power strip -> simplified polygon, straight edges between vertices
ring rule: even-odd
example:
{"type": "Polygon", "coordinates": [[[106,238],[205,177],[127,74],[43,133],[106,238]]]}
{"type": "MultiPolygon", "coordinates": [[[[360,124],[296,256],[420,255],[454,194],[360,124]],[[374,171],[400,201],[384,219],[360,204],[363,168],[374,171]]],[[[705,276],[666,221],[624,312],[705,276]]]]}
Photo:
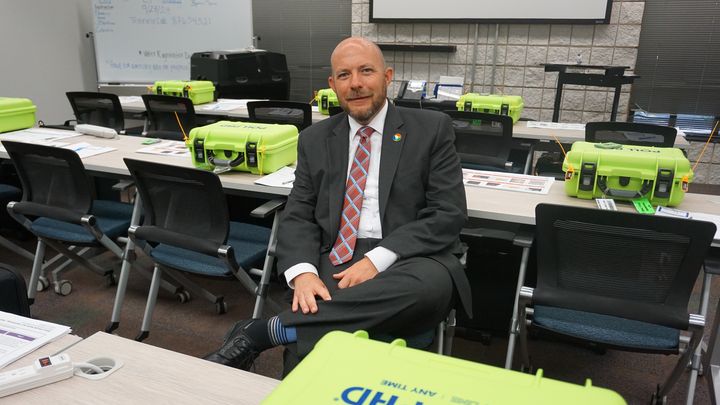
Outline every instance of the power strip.
{"type": "Polygon", "coordinates": [[[68,354],[60,354],[55,356],[40,358],[34,361],[33,365],[1,373],[0,374],[0,397],[4,397],[16,393],[52,383],[69,378],[73,375],[74,368],[68,354]]]}
{"type": "Polygon", "coordinates": [[[113,139],[118,137],[118,133],[114,129],[106,127],[88,124],[79,124],[75,126],[75,131],[84,134],[95,136],[97,137],[113,139]]]}

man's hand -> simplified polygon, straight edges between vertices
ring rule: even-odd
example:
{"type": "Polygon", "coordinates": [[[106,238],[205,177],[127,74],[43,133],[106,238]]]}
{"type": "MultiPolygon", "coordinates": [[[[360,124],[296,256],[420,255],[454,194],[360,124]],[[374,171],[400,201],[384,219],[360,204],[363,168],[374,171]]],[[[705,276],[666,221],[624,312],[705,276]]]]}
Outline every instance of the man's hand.
{"type": "Polygon", "coordinates": [[[375,277],[379,273],[371,260],[366,257],[364,258],[343,271],[332,276],[337,280],[340,280],[337,286],[341,289],[348,288],[364,282],[375,277]]]}
{"type": "Polygon", "coordinates": [[[292,311],[297,312],[299,308],[303,314],[316,313],[318,308],[315,296],[318,296],[326,301],[331,300],[329,292],[322,280],[315,273],[303,273],[293,278],[294,288],[294,292],[292,306],[292,311]]]}

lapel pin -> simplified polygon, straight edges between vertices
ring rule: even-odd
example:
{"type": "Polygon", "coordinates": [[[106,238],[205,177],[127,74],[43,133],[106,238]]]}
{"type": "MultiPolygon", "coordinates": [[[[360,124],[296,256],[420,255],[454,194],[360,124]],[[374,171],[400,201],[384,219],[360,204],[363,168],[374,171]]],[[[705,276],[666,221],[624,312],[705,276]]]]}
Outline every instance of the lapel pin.
{"type": "Polygon", "coordinates": [[[401,141],[402,137],[403,136],[399,133],[397,133],[393,135],[392,139],[394,142],[398,142],[401,141]]]}

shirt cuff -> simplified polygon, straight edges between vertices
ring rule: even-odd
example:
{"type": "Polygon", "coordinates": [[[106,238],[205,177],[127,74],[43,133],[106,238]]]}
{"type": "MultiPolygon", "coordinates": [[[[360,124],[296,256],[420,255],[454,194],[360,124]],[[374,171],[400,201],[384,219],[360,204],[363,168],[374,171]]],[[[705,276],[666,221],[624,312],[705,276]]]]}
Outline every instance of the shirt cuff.
{"type": "Polygon", "coordinates": [[[288,286],[292,289],[294,289],[294,278],[301,274],[306,273],[312,273],[318,276],[318,272],[315,266],[309,263],[299,263],[288,268],[284,273],[288,286]]]}
{"type": "Polygon", "coordinates": [[[378,272],[382,272],[386,270],[391,266],[397,261],[399,256],[397,254],[390,250],[381,246],[378,246],[366,253],[365,255],[373,264],[378,271],[378,272]]]}

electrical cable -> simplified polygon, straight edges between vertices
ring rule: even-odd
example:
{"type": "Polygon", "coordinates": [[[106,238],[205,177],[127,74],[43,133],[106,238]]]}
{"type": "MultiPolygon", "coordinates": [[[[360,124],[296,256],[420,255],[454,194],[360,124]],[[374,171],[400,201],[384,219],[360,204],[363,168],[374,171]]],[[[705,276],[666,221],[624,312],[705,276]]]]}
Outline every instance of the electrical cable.
{"type": "Polygon", "coordinates": [[[78,363],[73,363],[73,368],[75,369],[79,369],[83,372],[87,374],[102,374],[106,372],[108,370],[103,370],[103,368],[93,364],[85,362],[82,362],[78,363]],[[89,373],[89,372],[82,370],[84,369],[88,369],[94,373],[89,373]]]}

